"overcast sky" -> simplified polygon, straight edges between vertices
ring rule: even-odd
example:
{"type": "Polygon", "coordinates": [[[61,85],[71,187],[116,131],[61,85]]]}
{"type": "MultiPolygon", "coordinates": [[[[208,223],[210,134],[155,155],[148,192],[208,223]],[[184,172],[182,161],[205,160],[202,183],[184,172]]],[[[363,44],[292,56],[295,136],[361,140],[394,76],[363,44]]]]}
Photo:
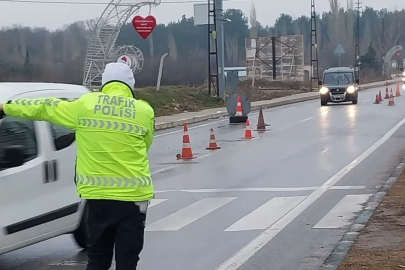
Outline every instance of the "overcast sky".
{"type": "MultiPolygon", "coordinates": [[[[0,0],[0,27],[7,27],[16,24],[27,26],[34,26],[45,27],[53,30],[79,20],[86,20],[100,16],[106,5],[83,5],[61,4],[18,3],[17,0],[0,0]]],[[[309,16],[310,12],[310,0],[230,0],[224,2],[224,9],[234,8],[243,10],[244,14],[249,14],[250,7],[254,2],[256,7],[258,20],[264,25],[273,25],[277,17],[282,13],[290,14],[294,17],[305,15],[309,16]]],[[[157,19],[158,23],[167,23],[171,21],[177,21],[184,14],[188,17],[193,16],[194,8],[194,3],[187,3],[175,4],[166,2],[193,1],[191,0],[162,0],[161,5],[152,9],[152,13],[157,19]]],[[[395,9],[405,9],[405,0],[362,0],[362,7],[370,6],[376,9],[386,8],[391,11],[395,9]]],[[[317,8],[318,12],[329,10],[329,0],[316,0],[317,8]]],[[[54,1],[108,3],[108,0],[47,0],[54,1]]],[[[149,11],[149,7],[145,7],[140,10],[140,15],[147,15],[149,11]]],[[[346,8],[346,0],[341,0],[342,7],[346,8]]],[[[36,1],[34,0],[23,0],[26,1],[36,1]]],[[[135,3],[141,0],[134,0],[135,3]]]]}

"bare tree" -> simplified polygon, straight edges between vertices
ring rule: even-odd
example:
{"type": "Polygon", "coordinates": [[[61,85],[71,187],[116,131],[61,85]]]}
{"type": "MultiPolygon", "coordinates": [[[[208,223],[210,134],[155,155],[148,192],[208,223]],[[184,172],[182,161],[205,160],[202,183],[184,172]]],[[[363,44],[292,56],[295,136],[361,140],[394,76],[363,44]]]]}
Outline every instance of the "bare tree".
{"type": "Polygon", "coordinates": [[[151,58],[154,58],[154,44],[153,37],[153,33],[151,33],[149,37],[147,39],[149,43],[149,47],[150,53],[151,58]]]}
{"type": "Polygon", "coordinates": [[[352,10],[354,10],[354,0],[347,0],[347,11],[352,10]]]}
{"type": "Polygon", "coordinates": [[[169,57],[172,58],[173,60],[177,60],[177,58],[178,52],[176,43],[172,33],[170,32],[168,35],[168,39],[169,57]]]}
{"type": "Polygon", "coordinates": [[[226,46],[227,58],[230,65],[234,66],[238,65],[238,45],[236,36],[232,36],[234,37],[228,37],[227,39],[226,46]]]}
{"type": "Polygon", "coordinates": [[[257,14],[256,9],[254,4],[253,2],[251,8],[250,12],[250,16],[249,20],[251,25],[250,32],[250,36],[251,38],[255,38],[257,37],[259,25],[257,19],[257,14]]]}
{"type": "Polygon", "coordinates": [[[337,16],[339,14],[340,6],[339,0],[329,0],[330,7],[333,14],[337,16]]]}

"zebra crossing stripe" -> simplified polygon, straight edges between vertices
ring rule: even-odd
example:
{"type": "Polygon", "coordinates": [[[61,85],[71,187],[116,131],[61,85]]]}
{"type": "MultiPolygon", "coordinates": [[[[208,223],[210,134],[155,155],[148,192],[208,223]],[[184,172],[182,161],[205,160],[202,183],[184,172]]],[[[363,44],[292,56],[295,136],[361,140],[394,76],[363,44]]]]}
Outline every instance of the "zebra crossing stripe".
{"type": "Polygon", "coordinates": [[[152,199],[149,205],[149,208],[153,207],[160,204],[161,203],[165,202],[166,201],[168,200],[166,199],[152,199]]]}
{"type": "Polygon", "coordinates": [[[275,197],[270,200],[236,222],[224,231],[236,231],[259,230],[263,230],[269,227],[278,220],[304,200],[307,196],[299,196],[295,197],[275,197]]]}
{"type": "Polygon", "coordinates": [[[219,197],[217,198],[205,198],[198,201],[174,213],[151,224],[146,226],[146,231],[176,231],[188,225],[212,212],[217,209],[234,200],[237,197],[219,197]]]}
{"type": "MultiPolygon", "coordinates": [[[[254,230],[265,230],[284,218],[290,212],[306,199],[308,196],[295,196],[291,197],[274,197],[241,218],[224,230],[224,232],[234,232],[254,230]]],[[[146,226],[146,231],[150,232],[159,231],[177,231],[204,217],[208,214],[224,206],[235,199],[237,197],[214,197],[202,199],[192,204],[180,209],[173,213],[160,219],[154,221],[146,226]]],[[[362,194],[358,195],[347,195],[330,210],[313,228],[316,229],[336,229],[350,224],[352,219],[355,218],[357,212],[362,209],[362,204],[366,202],[372,194],[362,194]]],[[[149,206],[151,208],[168,201],[168,199],[152,199],[149,206]]]]}
{"type": "Polygon", "coordinates": [[[79,119],[79,125],[85,127],[89,127],[94,128],[111,130],[115,131],[119,130],[123,132],[127,132],[132,133],[143,136],[147,134],[148,131],[144,128],[140,126],[128,123],[98,119],[90,119],[83,118],[79,119]]]}
{"type": "Polygon", "coordinates": [[[366,203],[369,198],[372,194],[361,194],[357,195],[347,195],[343,198],[312,228],[315,229],[336,229],[341,228],[347,226],[351,224],[353,219],[356,217],[356,213],[361,211],[363,208],[362,204],[366,203]]]}

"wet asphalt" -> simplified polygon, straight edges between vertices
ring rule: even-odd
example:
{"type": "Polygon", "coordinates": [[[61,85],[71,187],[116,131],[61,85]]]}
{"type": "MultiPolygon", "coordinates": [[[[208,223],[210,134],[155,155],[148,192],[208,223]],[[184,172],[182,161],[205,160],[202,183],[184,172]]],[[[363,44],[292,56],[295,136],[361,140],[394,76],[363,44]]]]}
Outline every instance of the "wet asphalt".
{"type": "MultiPolygon", "coordinates": [[[[359,93],[359,104],[330,105],[322,108],[318,100],[270,109],[264,112],[265,122],[269,124],[268,131],[261,133],[254,131],[254,140],[244,140],[245,125],[229,125],[227,118],[191,125],[189,133],[195,159],[191,161],[176,161],[176,155],[182,151],[182,128],[158,131],[150,153],[151,166],[156,192],[156,205],[150,208],[147,219],[145,246],[141,258],[139,269],[150,270],[226,270],[273,270],[317,269],[347,230],[348,226],[333,228],[316,228],[317,223],[347,195],[373,194],[386,179],[405,154],[405,125],[401,127],[378,148],[370,150],[367,156],[312,203],[304,207],[311,195],[346,166],[360,156],[405,117],[405,96],[396,98],[394,107],[387,106],[386,100],[380,105],[373,104],[376,92],[385,89],[377,88],[359,93]],[[208,145],[211,126],[215,131],[217,140],[222,149],[214,151],[204,150],[208,145]],[[270,232],[275,234],[270,241],[260,244],[255,240],[270,232]],[[288,220],[295,210],[297,214],[288,220]],[[232,263],[225,263],[230,257],[232,263]]],[[[85,270],[86,254],[75,246],[69,234],[0,256],[0,270],[85,270]]],[[[252,113],[250,117],[253,130],[257,121],[257,113],[252,113]]]]}

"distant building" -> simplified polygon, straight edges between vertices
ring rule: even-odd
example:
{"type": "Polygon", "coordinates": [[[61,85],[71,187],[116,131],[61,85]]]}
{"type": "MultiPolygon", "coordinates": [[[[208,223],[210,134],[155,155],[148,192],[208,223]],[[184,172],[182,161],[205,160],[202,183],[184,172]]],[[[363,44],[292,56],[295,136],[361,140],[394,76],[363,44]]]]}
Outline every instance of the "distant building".
{"type": "Polygon", "coordinates": [[[227,73],[232,71],[236,71],[238,72],[238,76],[240,80],[244,80],[247,79],[247,68],[245,67],[225,67],[224,72],[225,70],[225,76],[227,76],[227,73]]]}

